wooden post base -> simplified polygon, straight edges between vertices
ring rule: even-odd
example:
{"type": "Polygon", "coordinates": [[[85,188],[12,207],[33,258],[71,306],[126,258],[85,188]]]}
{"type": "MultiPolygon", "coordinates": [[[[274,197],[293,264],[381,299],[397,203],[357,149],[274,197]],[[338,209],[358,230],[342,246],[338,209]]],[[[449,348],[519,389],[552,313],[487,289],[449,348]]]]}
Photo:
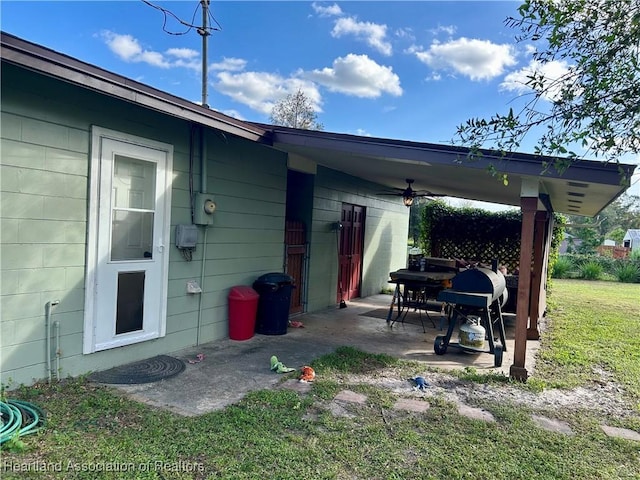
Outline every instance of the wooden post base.
{"type": "Polygon", "coordinates": [[[536,328],[531,328],[527,329],[527,340],[538,340],[540,339],[540,335],[538,329],[536,328]]]}
{"type": "Polygon", "coordinates": [[[526,368],[522,367],[518,367],[514,365],[513,364],[510,368],[510,377],[516,380],[523,381],[521,382],[526,382],[528,377],[528,373],[526,368]]]}

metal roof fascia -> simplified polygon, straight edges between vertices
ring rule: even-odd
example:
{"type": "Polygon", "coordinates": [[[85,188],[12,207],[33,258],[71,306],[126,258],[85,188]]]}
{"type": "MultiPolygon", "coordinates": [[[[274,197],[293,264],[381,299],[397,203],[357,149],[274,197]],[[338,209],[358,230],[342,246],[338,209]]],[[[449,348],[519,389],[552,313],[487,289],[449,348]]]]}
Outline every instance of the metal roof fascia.
{"type": "Polygon", "coordinates": [[[276,149],[280,145],[284,148],[288,145],[305,147],[323,150],[333,150],[348,154],[358,155],[389,159],[403,159],[421,161],[432,164],[437,159],[442,158],[436,163],[445,164],[451,164],[451,157],[455,152],[431,147],[427,144],[389,139],[381,139],[369,140],[365,137],[350,136],[343,138],[338,137],[334,134],[314,135],[307,135],[303,133],[291,132],[284,132],[280,130],[273,129],[273,144],[276,149]]]}
{"type": "Polygon", "coordinates": [[[545,179],[578,180],[615,185],[620,184],[620,172],[618,167],[622,167],[624,175],[629,179],[636,166],[628,164],[608,164],[596,161],[580,161],[568,168],[564,173],[560,174],[552,168],[548,174],[541,174],[542,160],[554,161],[553,157],[539,157],[528,154],[517,154],[502,156],[493,152],[489,154],[485,153],[473,160],[466,161],[467,149],[423,143],[349,136],[340,139],[336,134],[319,131],[285,131],[278,127],[272,129],[274,136],[274,147],[290,145],[329,150],[337,150],[347,153],[389,158],[418,160],[433,164],[452,164],[451,157],[459,157],[453,163],[459,163],[467,168],[485,169],[491,164],[502,168],[506,174],[528,175],[545,179]]]}
{"type": "Polygon", "coordinates": [[[240,121],[228,119],[213,111],[188,101],[80,61],[73,58],[2,32],[1,39],[2,48],[1,55],[2,60],[40,73],[132,103],[183,119],[197,123],[254,141],[264,142],[267,132],[261,127],[240,121]]]}

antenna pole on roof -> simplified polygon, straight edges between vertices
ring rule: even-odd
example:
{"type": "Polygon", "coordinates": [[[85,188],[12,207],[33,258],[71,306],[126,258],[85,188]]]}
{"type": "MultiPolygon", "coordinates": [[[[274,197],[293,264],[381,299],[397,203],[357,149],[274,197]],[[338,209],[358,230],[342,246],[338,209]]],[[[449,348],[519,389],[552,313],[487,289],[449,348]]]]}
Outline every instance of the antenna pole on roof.
{"type": "Polygon", "coordinates": [[[208,8],[211,0],[201,0],[202,10],[202,27],[197,31],[202,37],[202,106],[209,108],[207,96],[207,52],[209,31],[208,28],[208,8]]]}

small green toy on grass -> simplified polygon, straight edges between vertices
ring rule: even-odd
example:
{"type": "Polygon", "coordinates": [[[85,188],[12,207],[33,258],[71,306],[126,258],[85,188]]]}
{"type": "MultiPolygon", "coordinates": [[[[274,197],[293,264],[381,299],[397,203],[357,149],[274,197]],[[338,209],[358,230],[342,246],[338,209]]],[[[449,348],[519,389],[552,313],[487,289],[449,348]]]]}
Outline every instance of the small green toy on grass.
{"type": "Polygon", "coordinates": [[[282,362],[278,361],[277,357],[275,355],[271,357],[271,370],[276,372],[277,373],[286,373],[291,372],[295,370],[294,368],[286,367],[282,362]]]}

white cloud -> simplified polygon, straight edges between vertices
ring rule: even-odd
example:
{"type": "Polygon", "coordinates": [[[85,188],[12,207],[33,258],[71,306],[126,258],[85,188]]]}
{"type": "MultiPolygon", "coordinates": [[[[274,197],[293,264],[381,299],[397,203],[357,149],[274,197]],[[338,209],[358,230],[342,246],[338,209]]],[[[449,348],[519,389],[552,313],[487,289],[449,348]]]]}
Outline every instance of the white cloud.
{"type": "MultiPolygon", "coordinates": [[[[170,68],[181,67],[200,72],[202,68],[200,53],[196,50],[185,48],[169,48],[164,54],[150,50],[145,50],[137,39],[127,34],[119,34],[109,31],[102,31],[100,35],[109,49],[124,61],[134,63],[139,62],[162,68],[170,68]]],[[[229,58],[225,57],[221,62],[213,63],[208,66],[208,71],[242,71],[246,66],[246,60],[238,58],[229,58]]]]}
{"type": "Polygon", "coordinates": [[[355,134],[359,136],[371,137],[371,134],[365,130],[363,129],[357,128],[355,134]]]}
{"type": "Polygon", "coordinates": [[[228,70],[217,73],[214,86],[217,91],[244,105],[262,114],[269,115],[275,104],[287,95],[302,90],[317,113],[322,111],[322,98],[319,88],[323,86],[331,91],[367,98],[376,98],[385,93],[397,96],[402,94],[399,78],[390,67],[381,66],[364,55],[360,56],[351,54],[335,60],[331,68],[309,71],[298,70],[293,76],[287,78],[280,75],[266,72],[233,72],[228,70]]]}
{"type": "Polygon", "coordinates": [[[407,40],[411,41],[415,41],[415,36],[413,32],[413,29],[409,27],[405,28],[400,28],[395,31],[395,36],[398,38],[407,40]]]}
{"type": "Polygon", "coordinates": [[[141,54],[142,48],[138,41],[133,36],[117,34],[108,30],[100,31],[100,36],[111,51],[123,60],[130,61],[141,54]]]}
{"type": "Polygon", "coordinates": [[[170,68],[171,64],[167,61],[166,61],[161,53],[152,51],[144,51],[133,61],[140,61],[148,64],[154,66],[162,68],[170,68]]]}
{"type": "Polygon", "coordinates": [[[200,59],[193,59],[187,60],[179,59],[172,62],[170,66],[173,67],[181,67],[189,69],[198,72],[200,72],[202,68],[201,61],[200,59]]]}
{"type": "Polygon", "coordinates": [[[214,63],[209,65],[209,70],[224,71],[242,71],[246,66],[246,60],[237,58],[230,58],[224,57],[222,62],[214,63]]]}
{"type": "Polygon", "coordinates": [[[186,48],[171,48],[166,51],[167,55],[187,60],[199,57],[199,52],[195,50],[186,48]]]}
{"type": "MultiPolygon", "coordinates": [[[[138,40],[132,36],[127,34],[119,34],[106,30],[100,33],[100,35],[110,50],[118,56],[123,61],[135,63],[146,63],[153,66],[161,68],[169,68],[176,65],[166,59],[162,53],[143,49],[138,40]]],[[[178,61],[182,62],[182,58],[178,61]]]]}
{"type": "Polygon", "coordinates": [[[506,75],[503,82],[500,85],[500,89],[504,91],[514,92],[521,94],[534,91],[527,85],[528,77],[536,73],[542,74],[544,78],[544,83],[547,88],[541,98],[552,101],[558,97],[561,91],[562,83],[558,81],[570,71],[569,67],[565,61],[552,61],[542,64],[534,59],[527,66],[506,75]]]}
{"type": "Polygon", "coordinates": [[[171,67],[180,67],[187,68],[196,72],[200,72],[202,68],[200,56],[199,52],[195,50],[186,48],[171,48],[165,52],[167,56],[175,57],[175,60],[171,61],[171,67]]]}
{"type": "Polygon", "coordinates": [[[429,30],[434,36],[440,34],[440,33],[444,33],[450,36],[451,36],[456,32],[457,28],[456,26],[452,25],[448,25],[444,26],[442,25],[438,25],[435,29],[431,29],[429,30]]]}
{"type": "Polygon", "coordinates": [[[387,27],[386,25],[376,24],[369,22],[359,22],[352,17],[336,19],[331,35],[336,38],[339,38],[346,35],[352,35],[358,39],[364,41],[370,46],[384,55],[388,56],[392,54],[392,47],[390,43],[385,40],[387,27]]]}
{"type": "Polygon", "coordinates": [[[433,42],[427,51],[415,46],[408,50],[416,56],[419,60],[435,70],[450,70],[468,77],[472,80],[485,80],[493,78],[502,74],[506,67],[514,65],[516,61],[513,47],[506,44],[496,44],[489,41],[461,37],[461,38],[443,43],[433,42]]]}
{"type": "Polygon", "coordinates": [[[295,93],[300,89],[311,102],[315,111],[321,111],[321,96],[316,86],[310,82],[297,78],[285,78],[278,75],[264,72],[245,72],[239,73],[221,72],[217,74],[217,81],[214,85],[217,91],[228,96],[238,102],[248,106],[252,109],[266,115],[270,114],[275,104],[287,95],[295,93]]]}
{"type": "Polygon", "coordinates": [[[335,16],[339,16],[343,13],[341,9],[338,5],[334,3],[333,5],[326,7],[319,4],[313,1],[312,6],[313,10],[320,16],[323,17],[335,16]]]}
{"type": "Polygon", "coordinates": [[[307,72],[300,72],[299,75],[310,80],[317,82],[332,91],[365,98],[376,98],[385,93],[399,97],[402,93],[399,77],[393,72],[392,68],[380,65],[365,55],[349,54],[345,57],[338,58],[332,63],[332,68],[326,67],[320,70],[315,70],[307,72]]]}

